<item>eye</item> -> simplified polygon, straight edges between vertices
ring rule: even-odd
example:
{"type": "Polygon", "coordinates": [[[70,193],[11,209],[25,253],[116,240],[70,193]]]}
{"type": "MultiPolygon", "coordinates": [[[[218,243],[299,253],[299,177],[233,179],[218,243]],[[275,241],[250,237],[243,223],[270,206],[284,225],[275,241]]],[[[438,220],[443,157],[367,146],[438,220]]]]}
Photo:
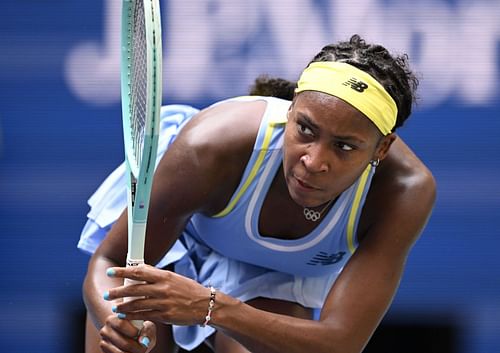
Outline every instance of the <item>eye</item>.
{"type": "Polygon", "coordinates": [[[348,144],[342,142],[338,142],[337,144],[336,142],[336,146],[342,150],[343,151],[350,151],[354,150],[354,147],[348,144]]]}
{"type": "Polygon", "coordinates": [[[297,122],[298,128],[299,133],[300,133],[304,135],[311,136],[313,135],[313,131],[308,127],[304,124],[300,122],[297,122]]]}

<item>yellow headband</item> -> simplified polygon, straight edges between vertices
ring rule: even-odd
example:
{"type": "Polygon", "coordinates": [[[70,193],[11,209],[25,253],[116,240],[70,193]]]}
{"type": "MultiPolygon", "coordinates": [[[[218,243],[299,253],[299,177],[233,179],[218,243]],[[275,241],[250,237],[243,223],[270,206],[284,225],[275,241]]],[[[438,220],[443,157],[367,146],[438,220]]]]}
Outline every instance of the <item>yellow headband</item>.
{"type": "Polygon", "coordinates": [[[351,105],[360,111],[371,120],[384,135],[390,134],[395,125],[397,114],[397,107],[395,102],[379,82],[367,73],[349,64],[339,62],[324,61],[320,62],[313,62],[304,70],[298,82],[298,86],[295,91],[297,93],[304,91],[317,91],[329,94],[338,97],[351,105]]]}

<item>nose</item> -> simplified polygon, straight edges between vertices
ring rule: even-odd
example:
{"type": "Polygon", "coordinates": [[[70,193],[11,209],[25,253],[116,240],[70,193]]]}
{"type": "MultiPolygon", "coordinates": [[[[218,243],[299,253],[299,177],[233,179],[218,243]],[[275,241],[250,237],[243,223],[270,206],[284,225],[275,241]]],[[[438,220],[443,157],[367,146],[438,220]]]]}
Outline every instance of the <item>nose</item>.
{"type": "Polygon", "coordinates": [[[321,147],[313,145],[309,145],[306,150],[303,156],[300,157],[300,161],[309,172],[314,173],[321,173],[329,171],[329,166],[324,153],[321,147]]]}

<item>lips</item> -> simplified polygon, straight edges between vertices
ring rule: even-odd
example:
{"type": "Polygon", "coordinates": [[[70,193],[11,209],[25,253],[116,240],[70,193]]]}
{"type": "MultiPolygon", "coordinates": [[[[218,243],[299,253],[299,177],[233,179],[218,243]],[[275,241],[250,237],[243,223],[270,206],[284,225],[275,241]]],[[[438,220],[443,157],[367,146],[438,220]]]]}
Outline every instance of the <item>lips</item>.
{"type": "Polygon", "coordinates": [[[312,185],[305,181],[295,176],[294,177],[294,178],[299,186],[304,189],[311,191],[316,191],[321,189],[317,187],[312,185]]]}
{"type": "Polygon", "coordinates": [[[319,187],[315,184],[311,184],[308,180],[298,176],[291,172],[287,178],[288,189],[291,197],[297,204],[306,207],[314,207],[323,202],[325,190],[319,187]]]}

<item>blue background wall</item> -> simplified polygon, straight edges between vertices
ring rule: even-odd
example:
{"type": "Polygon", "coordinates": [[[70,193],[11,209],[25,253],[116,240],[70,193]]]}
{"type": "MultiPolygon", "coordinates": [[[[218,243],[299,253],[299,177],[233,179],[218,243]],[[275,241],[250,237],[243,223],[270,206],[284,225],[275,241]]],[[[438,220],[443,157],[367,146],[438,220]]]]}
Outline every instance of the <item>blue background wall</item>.
{"type": "MultiPolygon", "coordinates": [[[[254,1],[250,7],[244,0],[162,1],[165,45],[165,102],[188,103],[201,107],[221,98],[245,93],[252,79],[259,73],[269,73],[295,79],[304,65],[323,44],[343,39],[355,32],[397,51],[409,53],[414,67],[422,75],[421,102],[408,124],[400,133],[435,173],[438,184],[438,198],[435,210],[427,228],[411,254],[403,281],[386,322],[446,322],[458,329],[457,353],[499,352],[500,343],[500,138],[500,98],[498,89],[500,80],[500,1],[464,1],[330,1],[324,0],[254,1]]],[[[85,201],[101,181],[123,159],[119,97],[119,1],[38,0],[34,1],[3,0],[0,4],[0,261],[2,272],[0,338],[3,352],[78,352],[81,339],[82,302],[80,292],[88,258],[75,248],[88,208],[85,201]]]]}

